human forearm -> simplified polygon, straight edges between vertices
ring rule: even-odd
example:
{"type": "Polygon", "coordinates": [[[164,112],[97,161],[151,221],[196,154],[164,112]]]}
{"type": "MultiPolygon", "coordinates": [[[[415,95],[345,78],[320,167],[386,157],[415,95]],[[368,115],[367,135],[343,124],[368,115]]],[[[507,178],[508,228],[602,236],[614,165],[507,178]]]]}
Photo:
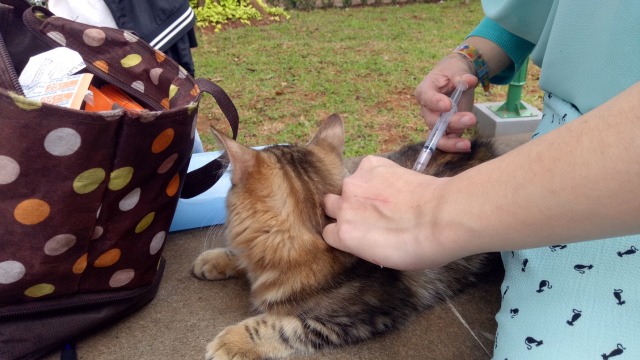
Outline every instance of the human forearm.
{"type": "Polygon", "coordinates": [[[533,43],[518,36],[507,30],[498,23],[488,18],[484,18],[464,41],[477,47],[483,55],[489,66],[491,82],[497,84],[505,84],[509,83],[516,72],[523,64],[530,54],[534,47],[533,43]],[[492,46],[487,48],[485,44],[492,46]],[[498,58],[494,57],[499,54],[498,58]]]}
{"type": "Polygon", "coordinates": [[[439,194],[439,215],[428,223],[437,225],[436,234],[455,256],[464,256],[472,253],[527,248],[636,233],[640,233],[640,167],[637,162],[637,156],[640,152],[640,82],[608,102],[584,116],[501,157],[447,180],[439,194]]]}

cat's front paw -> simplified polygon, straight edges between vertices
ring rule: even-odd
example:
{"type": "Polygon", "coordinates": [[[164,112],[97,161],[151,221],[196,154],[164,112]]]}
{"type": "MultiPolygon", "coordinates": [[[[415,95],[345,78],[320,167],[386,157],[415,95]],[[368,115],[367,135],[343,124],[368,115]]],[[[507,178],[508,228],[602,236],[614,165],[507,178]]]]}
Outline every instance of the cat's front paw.
{"type": "Polygon", "coordinates": [[[238,271],[235,261],[235,257],[232,251],[226,248],[216,248],[216,249],[205,251],[198,256],[194,262],[193,267],[193,274],[200,279],[211,280],[219,280],[237,276],[238,271]]]}
{"type": "Polygon", "coordinates": [[[255,349],[255,345],[250,339],[244,326],[235,325],[226,328],[211,342],[207,345],[205,357],[206,360],[258,360],[263,359],[255,349]]]}

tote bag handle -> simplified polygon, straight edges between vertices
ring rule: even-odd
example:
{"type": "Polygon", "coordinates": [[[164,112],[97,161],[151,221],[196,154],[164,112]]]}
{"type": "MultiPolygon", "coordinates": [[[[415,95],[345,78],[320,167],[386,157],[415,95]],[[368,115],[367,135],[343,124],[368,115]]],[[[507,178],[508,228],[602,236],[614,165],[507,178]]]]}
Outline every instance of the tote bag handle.
{"type": "MultiPolygon", "coordinates": [[[[197,169],[187,173],[180,198],[187,199],[200,195],[215,185],[215,184],[222,176],[228,165],[228,161],[221,161],[220,156],[197,169]]],[[[199,78],[195,80],[200,90],[213,96],[231,126],[233,140],[237,138],[239,123],[239,118],[237,110],[232,101],[225,91],[216,84],[206,79],[199,78]]]]}

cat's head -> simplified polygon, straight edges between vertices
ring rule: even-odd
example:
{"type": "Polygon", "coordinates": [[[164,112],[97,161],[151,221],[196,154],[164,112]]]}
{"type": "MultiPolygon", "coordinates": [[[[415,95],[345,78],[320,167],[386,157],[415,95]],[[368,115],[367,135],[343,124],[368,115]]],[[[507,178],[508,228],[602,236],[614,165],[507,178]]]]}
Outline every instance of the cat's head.
{"type": "Polygon", "coordinates": [[[227,196],[227,213],[226,234],[229,244],[243,253],[245,267],[261,268],[274,265],[295,266],[294,262],[310,260],[305,257],[336,252],[322,240],[322,229],[329,221],[323,210],[323,196],[328,193],[340,194],[343,175],[344,124],[339,115],[332,115],[323,121],[315,135],[306,145],[275,145],[259,151],[246,147],[231,139],[216,132],[224,146],[231,164],[231,177],[232,187],[227,196]]]}

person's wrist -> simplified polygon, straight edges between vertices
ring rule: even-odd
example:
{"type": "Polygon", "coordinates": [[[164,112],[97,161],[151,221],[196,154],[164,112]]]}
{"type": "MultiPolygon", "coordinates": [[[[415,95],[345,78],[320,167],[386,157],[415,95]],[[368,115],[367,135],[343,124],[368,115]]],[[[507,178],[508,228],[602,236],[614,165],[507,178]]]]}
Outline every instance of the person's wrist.
{"type": "Polygon", "coordinates": [[[452,61],[458,64],[462,67],[464,67],[467,71],[465,72],[471,75],[476,76],[475,69],[472,63],[463,57],[458,54],[454,53],[450,53],[445,57],[448,61],[452,61]]]}
{"type": "Polygon", "coordinates": [[[447,212],[442,211],[448,202],[449,194],[449,183],[451,178],[441,178],[429,177],[430,183],[424,187],[429,189],[427,197],[424,203],[427,204],[422,208],[424,221],[420,229],[420,241],[424,243],[420,247],[424,252],[423,257],[428,260],[428,267],[433,268],[445,265],[460,257],[456,254],[460,251],[456,245],[460,242],[454,240],[457,235],[455,229],[456,224],[453,218],[449,217],[447,212]]]}
{"type": "Polygon", "coordinates": [[[466,256],[471,255],[473,251],[468,241],[469,237],[469,229],[462,219],[464,215],[463,207],[465,203],[460,201],[455,183],[455,177],[449,178],[439,178],[437,187],[432,189],[433,204],[430,223],[433,245],[437,247],[437,251],[442,257],[442,265],[466,256]]]}
{"type": "Polygon", "coordinates": [[[467,43],[462,43],[453,50],[452,53],[460,57],[469,63],[473,69],[472,72],[477,77],[485,92],[490,91],[489,72],[490,74],[489,68],[479,49],[474,46],[467,43]]]}

